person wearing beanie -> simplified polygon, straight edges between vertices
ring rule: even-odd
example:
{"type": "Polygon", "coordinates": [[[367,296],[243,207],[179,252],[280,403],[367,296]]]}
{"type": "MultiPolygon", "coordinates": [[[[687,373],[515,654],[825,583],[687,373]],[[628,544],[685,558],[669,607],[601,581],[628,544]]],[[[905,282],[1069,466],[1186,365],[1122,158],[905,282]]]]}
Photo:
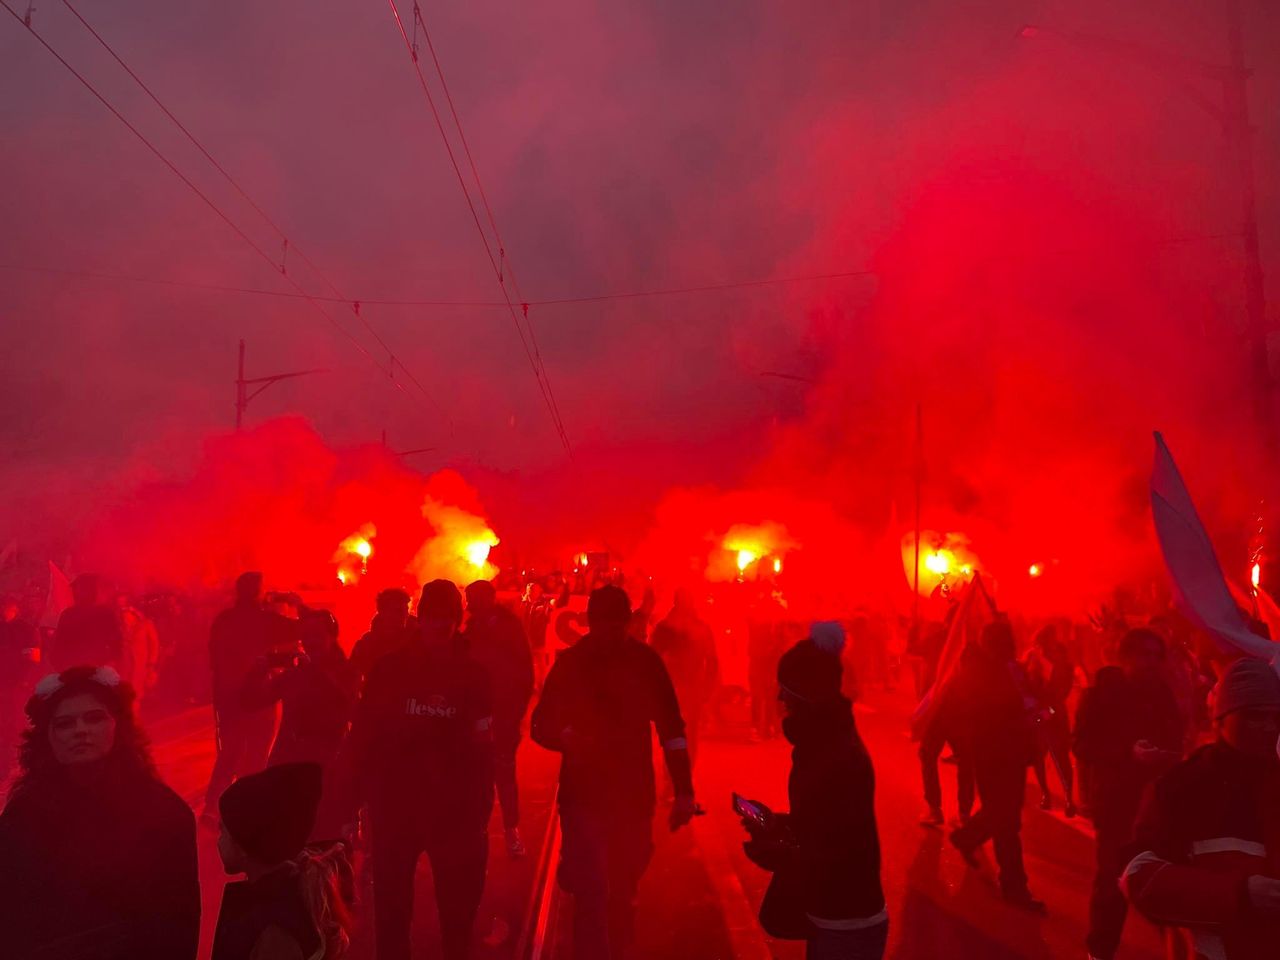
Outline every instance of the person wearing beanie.
{"type": "Polygon", "coordinates": [[[574,646],[561,652],[547,677],[531,721],[531,737],[541,746],[562,754],[559,800],[563,852],[557,882],[574,899],[573,954],[579,960],[615,960],[624,956],[631,940],[636,890],[651,857],[656,791],[651,742],[655,727],[676,794],[668,821],[673,831],[687,824],[697,812],[685,727],[673,683],[659,654],[628,635],[632,612],[627,592],[608,584],[592,591],[587,605],[589,632],[574,646]]]}
{"type": "Polygon", "coordinates": [[[198,875],[195,819],[187,804],[158,778],[136,716],[132,688],[110,667],[80,666],[41,679],[25,708],[29,721],[19,756],[20,771],[0,818],[0,954],[7,958],[91,957],[95,960],[196,960],[199,937],[201,904],[198,875]]]}
{"type": "Polygon", "coordinates": [[[246,684],[261,662],[274,652],[296,650],[299,644],[298,623],[266,607],[262,573],[252,571],[241,574],[235,581],[235,605],[217,614],[210,627],[209,648],[217,753],[206,794],[202,823],[216,828],[216,812],[221,794],[237,777],[259,771],[266,765],[276,731],[278,711],[275,705],[246,705],[243,697],[246,684]]]}
{"type": "Polygon", "coordinates": [[[785,652],[777,667],[777,683],[783,712],[782,733],[793,746],[792,765],[788,783],[790,812],[777,820],[790,835],[785,839],[765,836],[752,826],[747,851],[761,866],[775,871],[778,884],[791,880],[802,912],[794,934],[806,938],[809,960],[879,960],[885,953],[889,924],[880,878],[881,858],[874,804],[875,779],[872,761],[858,733],[851,703],[841,692],[843,632],[836,623],[816,623],[808,636],[785,652]]]}
{"type": "Polygon", "coordinates": [[[407,645],[372,663],[352,726],[351,739],[359,794],[367,804],[371,837],[377,960],[410,960],[415,868],[423,852],[431,861],[445,960],[468,960],[475,918],[485,886],[488,851],[488,826],[494,798],[491,687],[486,670],[468,655],[459,633],[463,615],[462,594],[451,581],[437,579],[423,586],[417,613],[418,633],[407,645]]]}
{"type": "Polygon", "coordinates": [[[532,652],[520,618],[498,602],[496,589],[490,581],[480,580],[467,585],[466,592],[468,622],[463,635],[469,655],[484,667],[490,679],[494,711],[494,763],[496,791],[501,808],[508,855],[514,859],[525,855],[526,849],[519,830],[520,816],[516,761],[525,717],[534,688],[534,669],[532,652]]]}
{"type": "Polygon", "coordinates": [[[247,879],[226,885],[214,938],[211,960],[280,960],[321,956],[334,960],[346,947],[346,907],[335,879],[345,862],[334,849],[325,855],[301,858],[321,800],[322,768],[316,763],[285,763],[237,780],[222,795],[219,802],[221,829],[217,850],[228,874],[244,873],[247,879]]]}
{"type": "Polygon", "coordinates": [[[976,851],[991,840],[998,866],[1001,895],[1007,903],[1033,913],[1043,914],[1046,906],[1030,893],[1022,852],[1021,817],[1025,794],[1026,772],[1034,756],[1034,734],[1019,665],[1016,661],[1016,641],[1006,618],[1000,617],[984,626],[973,654],[964,658],[947,694],[952,698],[957,741],[962,755],[971,759],[980,806],[976,814],[949,835],[951,842],[970,866],[977,867],[976,851]]]}
{"type": "Polygon", "coordinates": [[[1275,956],[1280,935],[1280,829],[1280,759],[1276,754],[1280,728],[1280,678],[1273,664],[1247,656],[1232,663],[1221,676],[1211,699],[1217,738],[1175,766],[1148,789],[1136,828],[1135,855],[1125,870],[1122,886],[1133,907],[1165,930],[1171,948],[1198,960],[1259,960],[1275,956]]]}
{"type": "Polygon", "coordinates": [[[1079,701],[1073,737],[1073,750],[1079,765],[1087,810],[1095,828],[1096,866],[1089,907],[1089,926],[1085,940],[1088,956],[1097,960],[1113,960],[1119,949],[1129,907],[1118,881],[1132,856],[1133,828],[1147,787],[1180,760],[1186,726],[1167,678],[1168,668],[1164,637],[1148,628],[1137,628],[1124,633],[1118,645],[1118,664],[1102,667],[1079,701]]]}

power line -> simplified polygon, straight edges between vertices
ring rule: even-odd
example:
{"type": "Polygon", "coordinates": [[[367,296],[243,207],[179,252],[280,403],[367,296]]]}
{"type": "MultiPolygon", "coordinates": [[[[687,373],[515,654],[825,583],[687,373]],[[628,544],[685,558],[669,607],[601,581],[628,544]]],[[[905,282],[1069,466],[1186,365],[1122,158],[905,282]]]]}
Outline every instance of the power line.
{"type": "Polygon", "coordinates": [[[475,162],[429,31],[422,16],[419,3],[414,0],[415,29],[420,24],[456,129],[499,251],[499,284],[503,283],[504,275],[510,278],[517,300],[521,303],[534,355],[554,404],[555,398],[540,350],[535,326],[527,311],[530,304],[520,291],[519,283],[509,257],[475,162]]]}
{"type": "MultiPolygon", "coordinates": [[[[546,378],[544,369],[536,359],[503,279],[501,267],[495,258],[451,143],[445,130],[440,114],[419,63],[415,41],[410,39],[395,1],[389,0],[390,7],[429,106],[472,217],[498,281],[508,310],[559,438],[567,453],[572,457],[572,449],[557,406],[546,378]]],[[[424,27],[415,1],[415,38],[418,25],[424,27]]],[[[522,305],[522,311],[527,319],[527,305],[522,305]]]]}
{"type": "MultiPolygon", "coordinates": [[[[354,300],[286,291],[149,277],[97,271],[82,271],[42,266],[0,263],[1,270],[184,288],[217,292],[291,299],[312,299],[323,302],[393,307],[423,307],[507,308],[506,300],[458,299],[405,299],[370,297],[360,297],[354,300]]],[[[725,291],[807,282],[874,277],[878,275],[875,271],[854,271],[769,278],[692,286],[523,301],[529,306],[569,305],[725,291]]]]}
{"type": "Polygon", "coordinates": [[[235,190],[246,203],[273,229],[283,242],[281,262],[279,268],[281,274],[287,276],[286,258],[290,247],[333,293],[337,302],[349,303],[356,317],[390,358],[389,373],[394,379],[394,368],[397,362],[410,380],[430,403],[446,416],[452,433],[452,421],[430,393],[395,354],[366,318],[360,314],[359,301],[352,301],[345,297],[319,268],[288,236],[285,232],[249,194],[232,175],[126,62],[106,40],[83,16],[69,0],[62,0],[63,4],[102,47],[235,190]]]}
{"type": "MultiPolygon", "coordinates": [[[[132,123],[81,73],[13,10],[5,0],[0,0],[0,5],[17,21],[104,106],[158,159],[211,209],[249,246],[276,271],[279,265],[200,189],[132,123]]],[[[288,273],[281,273],[286,281],[318,312],[345,337],[377,368],[388,375],[394,386],[408,397],[408,392],[394,375],[394,368],[384,369],[382,365],[357,338],[325,310],[319,301],[310,295],[288,273]]]]}

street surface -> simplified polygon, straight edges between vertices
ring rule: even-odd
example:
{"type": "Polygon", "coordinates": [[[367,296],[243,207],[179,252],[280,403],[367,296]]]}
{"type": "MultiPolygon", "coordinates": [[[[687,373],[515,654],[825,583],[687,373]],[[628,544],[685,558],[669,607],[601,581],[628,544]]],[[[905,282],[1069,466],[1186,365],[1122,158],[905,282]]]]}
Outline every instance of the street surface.
{"type": "MultiPolygon", "coordinates": [[[[989,850],[979,871],[969,869],[947,843],[944,831],[920,827],[919,777],[913,747],[905,733],[910,702],[904,694],[875,692],[857,706],[857,721],[876,765],[878,814],[883,850],[883,875],[892,927],[887,956],[892,960],[1001,960],[1081,957],[1094,850],[1087,823],[1036,809],[1037,789],[1031,786],[1024,821],[1024,846],[1033,891],[1049,905],[1049,917],[1037,919],[1000,901],[989,850]]],[[[734,734],[704,735],[694,771],[700,801],[707,811],[690,829],[670,834],[661,811],[655,825],[656,855],[640,891],[637,955],[656,960],[769,960],[800,960],[803,945],[769,940],[759,930],[754,917],[768,879],[741,851],[742,831],[728,803],[732,789],[784,810],[790,747],[782,740],[753,744],[734,734]]],[[[477,926],[476,960],[569,960],[570,904],[543,883],[549,867],[544,844],[557,842],[549,824],[557,758],[526,741],[521,751],[520,768],[527,858],[512,862],[505,854],[499,820],[493,823],[489,883],[477,926]]],[[[214,757],[209,711],[195,710],[152,726],[157,761],[166,780],[196,805],[214,757]]],[[[211,832],[201,830],[200,851],[205,908],[202,956],[207,958],[224,880],[211,832]]],[[[415,933],[416,957],[437,958],[435,908],[426,857],[420,862],[415,933]]],[[[1120,956],[1126,960],[1159,960],[1162,954],[1157,931],[1140,918],[1131,917],[1120,956]]],[[[371,890],[362,882],[360,920],[351,955],[354,960],[372,960],[371,890]]],[[[944,764],[944,799],[954,804],[954,770],[944,764]]]]}

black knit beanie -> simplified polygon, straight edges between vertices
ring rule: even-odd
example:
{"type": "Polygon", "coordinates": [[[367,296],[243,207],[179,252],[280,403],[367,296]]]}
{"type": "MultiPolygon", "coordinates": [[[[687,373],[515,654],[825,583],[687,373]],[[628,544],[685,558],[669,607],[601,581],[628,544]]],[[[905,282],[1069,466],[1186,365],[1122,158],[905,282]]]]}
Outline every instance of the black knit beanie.
{"type": "Polygon", "coordinates": [[[266,768],[261,772],[240,778],[225,791],[219,801],[219,810],[224,826],[239,846],[254,859],[267,864],[281,863],[297,857],[306,843],[314,826],[321,795],[322,782],[321,766],[313,763],[290,763],[266,768]]]}

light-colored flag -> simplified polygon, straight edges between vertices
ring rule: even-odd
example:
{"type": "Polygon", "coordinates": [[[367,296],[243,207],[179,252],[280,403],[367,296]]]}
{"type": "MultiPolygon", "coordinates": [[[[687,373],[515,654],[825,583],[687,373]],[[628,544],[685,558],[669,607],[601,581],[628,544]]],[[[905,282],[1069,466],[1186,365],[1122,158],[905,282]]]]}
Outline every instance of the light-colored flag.
{"type": "Polygon", "coordinates": [[[1155,436],[1155,455],[1150,484],[1153,520],[1165,563],[1172,581],[1176,601],[1186,616],[1211,635],[1225,653],[1251,655],[1275,662],[1280,647],[1251,631],[1229,589],[1214,549],[1176,465],[1159,432],[1155,436]]]}
{"type": "Polygon", "coordinates": [[[932,685],[925,693],[913,714],[911,721],[912,737],[917,740],[921,738],[937,710],[942,693],[955,676],[966,648],[971,643],[977,643],[985,626],[996,619],[998,609],[986,588],[980,573],[976,573],[959,599],[939,660],[936,677],[932,685]]]}
{"type": "Polygon", "coordinates": [[[40,622],[40,626],[49,629],[55,628],[63,611],[73,603],[73,598],[70,581],[66,574],[54,562],[49,561],[50,581],[45,610],[40,622]]]}

